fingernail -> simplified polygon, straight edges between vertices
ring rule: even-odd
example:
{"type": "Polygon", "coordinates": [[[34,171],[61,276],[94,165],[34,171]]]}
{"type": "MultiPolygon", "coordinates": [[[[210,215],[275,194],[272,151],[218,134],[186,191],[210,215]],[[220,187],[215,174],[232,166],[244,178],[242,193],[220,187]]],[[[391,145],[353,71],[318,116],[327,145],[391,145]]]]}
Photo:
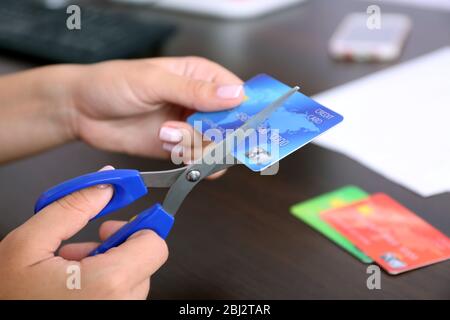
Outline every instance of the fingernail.
{"type": "Polygon", "coordinates": [[[160,130],[159,135],[160,139],[164,141],[171,142],[179,142],[181,141],[183,136],[181,131],[179,129],[168,127],[162,127],[160,130]]]}
{"type": "Polygon", "coordinates": [[[105,189],[111,187],[111,185],[107,184],[102,184],[95,186],[99,189],[105,189]]]}
{"type": "MultiPolygon", "coordinates": [[[[106,166],[105,166],[99,170],[99,172],[102,171],[114,170],[116,168],[112,167],[114,166],[108,165],[106,166]]],[[[105,189],[111,187],[111,185],[107,184],[102,184],[95,186],[99,189],[105,189]]]]}
{"type": "Polygon", "coordinates": [[[242,85],[224,85],[226,86],[222,86],[217,89],[217,95],[219,98],[226,99],[234,99],[238,97],[239,97],[243,88],[242,85]]]}
{"type": "Polygon", "coordinates": [[[170,152],[174,153],[181,154],[183,150],[183,148],[182,146],[178,144],[178,145],[167,143],[163,143],[162,148],[167,151],[170,152]]]}
{"type": "Polygon", "coordinates": [[[107,165],[105,166],[98,171],[101,171],[113,170],[115,169],[114,167],[110,165],[107,165]]]}

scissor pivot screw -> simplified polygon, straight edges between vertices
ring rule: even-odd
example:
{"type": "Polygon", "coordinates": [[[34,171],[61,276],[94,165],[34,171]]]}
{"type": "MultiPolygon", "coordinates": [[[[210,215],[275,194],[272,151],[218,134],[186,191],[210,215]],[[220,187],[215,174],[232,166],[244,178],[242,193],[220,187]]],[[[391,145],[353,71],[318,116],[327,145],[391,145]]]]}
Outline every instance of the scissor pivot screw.
{"type": "Polygon", "coordinates": [[[195,182],[199,180],[201,176],[201,175],[200,171],[196,170],[192,170],[186,173],[186,179],[191,182],[195,182]]]}

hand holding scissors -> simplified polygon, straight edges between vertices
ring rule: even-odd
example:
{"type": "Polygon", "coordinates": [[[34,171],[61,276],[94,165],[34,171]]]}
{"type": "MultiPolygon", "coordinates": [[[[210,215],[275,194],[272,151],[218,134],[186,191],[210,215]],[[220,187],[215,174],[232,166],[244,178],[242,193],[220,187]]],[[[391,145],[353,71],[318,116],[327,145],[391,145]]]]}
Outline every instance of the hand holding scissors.
{"type": "Polygon", "coordinates": [[[42,194],[35,205],[35,213],[50,204],[73,192],[92,186],[104,184],[112,185],[114,189],[114,196],[106,206],[94,219],[124,207],[132,203],[148,193],[148,188],[170,188],[162,204],[156,204],[136,216],[128,223],[107,239],[97,248],[90,253],[91,256],[102,253],[125,242],[131,235],[140,230],[145,229],[154,230],[163,240],[167,237],[173,225],[175,215],[186,197],[196,184],[210,175],[236,164],[236,162],[230,160],[232,149],[226,146],[232,145],[234,141],[245,138],[245,132],[250,129],[256,129],[259,124],[268,118],[270,114],[280,106],[293,94],[297,91],[299,87],[294,87],[255,115],[232,133],[219,142],[208,146],[203,156],[190,165],[172,170],[149,172],[140,172],[136,170],[122,169],[103,171],[88,174],[74,178],[51,188],[42,194]],[[222,161],[211,162],[211,156],[221,151],[223,155],[222,161]]]}

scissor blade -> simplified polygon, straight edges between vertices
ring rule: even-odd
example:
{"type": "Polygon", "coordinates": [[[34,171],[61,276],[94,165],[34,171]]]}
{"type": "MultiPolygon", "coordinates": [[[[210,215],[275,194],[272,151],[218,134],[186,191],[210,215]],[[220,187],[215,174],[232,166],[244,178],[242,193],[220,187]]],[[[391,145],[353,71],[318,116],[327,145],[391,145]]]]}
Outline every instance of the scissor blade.
{"type": "Polygon", "coordinates": [[[261,123],[267,119],[271,114],[273,112],[285,102],[292,95],[299,90],[299,86],[295,86],[276,100],[259,112],[252,117],[240,127],[235,130],[242,130],[244,131],[250,129],[254,129],[261,123]]]}
{"type": "Polygon", "coordinates": [[[215,144],[211,144],[202,157],[196,163],[211,164],[211,157],[212,157],[220,152],[223,154],[223,162],[228,163],[232,158],[230,155],[233,151],[234,142],[239,143],[251,132],[249,129],[256,129],[258,125],[264,121],[279,107],[296,92],[299,90],[299,86],[295,86],[262,110],[257,113],[232,133],[226,136],[226,138],[215,144]]]}
{"type": "MultiPolygon", "coordinates": [[[[164,171],[158,171],[140,172],[140,175],[145,184],[149,188],[168,188],[172,186],[181,174],[186,173],[188,166],[178,168],[164,171]]],[[[211,175],[222,170],[224,170],[234,165],[235,164],[224,164],[215,166],[209,174],[211,175]]]]}
{"type": "Polygon", "coordinates": [[[239,141],[245,138],[246,129],[256,128],[262,121],[266,120],[269,115],[280,106],[292,95],[300,88],[296,86],[284,94],[272,103],[255,115],[223,140],[216,144],[210,144],[207,148],[202,158],[198,159],[192,164],[185,168],[183,168],[187,174],[195,171],[201,175],[194,181],[188,179],[180,176],[178,178],[169,190],[163,203],[164,209],[170,214],[175,215],[187,195],[197,183],[206,177],[214,173],[237,163],[237,160],[230,155],[233,150],[232,146],[235,139],[239,141]],[[224,153],[219,162],[211,161],[218,152],[224,153]]]}
{"type": "Polygon", "coordinates": [[[180,175],[186,171],[186,167],[181,167],[175,169],[163,171],[145,172],[140,173],[142,179],[147,187],[162,188],[167,188],[171,186],[177,180],[180,175]]]}

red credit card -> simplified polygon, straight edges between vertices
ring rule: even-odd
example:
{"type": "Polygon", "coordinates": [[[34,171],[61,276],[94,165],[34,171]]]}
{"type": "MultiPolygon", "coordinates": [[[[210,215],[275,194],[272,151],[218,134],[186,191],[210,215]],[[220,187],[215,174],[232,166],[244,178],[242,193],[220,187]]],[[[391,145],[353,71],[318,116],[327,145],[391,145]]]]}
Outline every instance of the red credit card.
{"type": "Polygon", "coordinates": [[[375,261],[390,274],[396,274],[450,259],[450,239],[446,236],[412,212],[387,195],[378,193],[363,200],[344,207],[326,211],[321,214],[321,218],[329,223],[356,246],[375,261]]]}

